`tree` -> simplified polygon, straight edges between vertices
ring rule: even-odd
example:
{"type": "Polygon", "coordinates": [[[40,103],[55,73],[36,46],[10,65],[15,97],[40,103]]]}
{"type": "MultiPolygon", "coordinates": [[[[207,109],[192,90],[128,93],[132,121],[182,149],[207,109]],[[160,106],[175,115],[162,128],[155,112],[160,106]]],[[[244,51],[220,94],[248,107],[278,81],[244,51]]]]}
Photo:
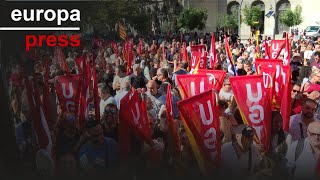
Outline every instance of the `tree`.
{"type": "Polygon", "coordinates": [[[179,29],[186,29],[190,31],[194,30],[195,29],[201,30],[205,28],[206,21],[208,16],[207,14],[207,10],[201,9],[189,8],[191,9],[186,9],[179,15],[177,20],[179,29]]]}
{"type": "Polygon", "coordinates": [[[261,13],[263,12],[261,12],[259,7],[255,6],[250,7],[246,6],[245,7],[243,10],[244,17],[243,19],[244,23],[251,27],[256,27],[256,28],[262,25],[262,23],[265,23],[259,21],[262,14],[261,13]]]}
{"type": "Polygon", "coordinates": [[[289,9],[284,12],[280,17],[280,22],[288,27],[291,27],[296,26],[302,23],[302,17],[301,15],[302,11],[302,7],[299,5],[297,5],[294,10],[289,9]]]}
{"type": "Polygon", "coordinates": [[[227,29],[228,33],[231,30],[236,29],[238,26],[238,19],[236,11],[235,13],[234,11],[231,15],[227,14],[225,14],[219,15],[218,21],[218,25],[219,27],[227,29]]]}

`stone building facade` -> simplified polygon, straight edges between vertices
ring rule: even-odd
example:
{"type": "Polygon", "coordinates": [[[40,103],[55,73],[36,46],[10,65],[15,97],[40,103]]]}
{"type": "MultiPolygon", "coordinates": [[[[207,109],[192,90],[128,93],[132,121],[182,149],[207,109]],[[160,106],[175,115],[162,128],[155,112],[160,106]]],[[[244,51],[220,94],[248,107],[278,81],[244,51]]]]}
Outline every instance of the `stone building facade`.
{"type": "MultiPolygon", "coordinates": [[[[301,5],[302,9],[302,14],[303,22],[299,26],[295,27],[301,30],[305,28],[310,25],[320,25],[320,13],[318,13],[320,5],[320,0],[183,0],[184,8],[193,7],[198,8],[203,8],[208,10],[208,17],[206,29],[203,31],[209,32],[216,31],[218,19],[218,15],[222,13],[226,13],[230,14],[233,12],[238,13],[240,8],[242,9],[246,6],[257,6],[261,9],[262,13],[261,20],[264,23],[260,29],[261,34],[273,37],[274,31],[277,36],[281,35],[284,31],[288,31],[291,29],[287,27],[280,23],[279,17],[285,10],[290,9],[294,9],[297,5],[301,5]],[[269,17],[265,15],[270,11],[274,11],[275,13],[269,17]]],[[[241,38],[245,39],[249,37],[251,28],[242,21],[240,31],[241,38]]]]}

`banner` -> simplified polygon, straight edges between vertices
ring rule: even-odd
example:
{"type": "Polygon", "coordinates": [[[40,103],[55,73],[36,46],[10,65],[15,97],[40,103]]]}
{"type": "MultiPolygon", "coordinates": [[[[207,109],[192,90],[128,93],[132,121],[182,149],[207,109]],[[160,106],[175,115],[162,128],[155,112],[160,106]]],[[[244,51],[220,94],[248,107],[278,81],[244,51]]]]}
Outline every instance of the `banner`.
{"type": "Polygon", "coordinates": [[[259,140],[264,146],[266,151],[268,151],[270,145],[271,127],[272,109],[271,111],[269,96],[269,91],[263,85],[263,75],[250,75],[248,76],[234,77],[230,77],[230,81],[233,92],[244,122],[246,124],[248,124],[255,129],[257,136],[259,140]]]}
{"type": "Polygon", "coordinates": [[[286,67],[282,67],[282,79],[283,77],[281,92],[280,94],[282,98],[281,106],[280,111],[281,114],[283,119],[283,129],[286,133],[287,132],[289,131],[289,127],[291,111],[291,71],[290,66],[284,66],[286,67]]]}
{"type": "Polygon", "coordinates": [[[129,106],[128,102],[129,102],[131,94],[131,92],[128,92],[120,101],[119,120],[119,146],[121,157],[126,160],[131,150],[131,140],[129,122],[129,117],[127,114],[127,113],[129,106]]]}
{"type": "Polygon", "coordinates": [[[224,35],[225,44],[225,48],[227,56],[227,58],[228,58],[231,65],[231,69],[233,74],[236,76],[237,76],[237,72],[236,74],[233,63],[232,54],[231,49],[229,45],[229,41],[226,35],[224,35]]]}
{"type": "Polygon", "coordinates": [[[185,43],[183,47],[182,60],[185,61],[189,62],[188,52],[187,51],[186,45],[185,43]]]}
{"type": "Polygon", "coordinates": [[[137,138],[138,138],[149,144],[151,144],[151,133],[149,125],[149,119],[148,121],[146,106],[145,101],[140,100],[139,94],[136,90],[128,103],[128,108],[125,113],[128,117],[129,119],[129,123],[133,130],[133,131],[137,138]]]}
{"type": "Polygon", "coordinates": [[[199,69],[197,72],[198,75],[207,75],[213,80],[215,80],[214,84],[214,88],[219,92],[222,87],[224,80],[226,76],[226,72],[222,70],[215,70],[203,69],[199,69]]]}
{"type": "Polygon", "coordinates": [[[177,75],[176,77],[179,85],[180,91],[181,94],[183,99],[186,99],[199,94],[206,91],[211,90],[214,88],[217,83],[216,79],[212,78],[211,76],[205,75],[193,75],[188,74],[184,75],[177,75]]]}
{"type": "Polygon", "coordinates": [[[44,111],[41,103],[40,96],[38,92],[32,90],[36,90],[35,86],[33,89],[31,82],[25,76],[25,81],[27,93],[27,97],[31,115],[32,117],[32,126],[34,130],[34,136],[39,149],[43,149],[47,151],[51,158],[52,156],[53,158],[53,150],[52,152],[53,145],[50,131],[47,119],[46,119],[44,111]]]}
{"type": "Polygon", "coordinates": [[[266,39],[265,39],[263,43],[263,45],[265,50],[265,54],[264,59],[270,59],[270,52],[269,51],[270,47],[267,42],[266,39]]]}
{"type": "Polygon", "coordinates": [[[214,33],[212,33],[211,44],[209,55],[209,68],[213,68],[212,69],[215,67],[217,60],[216,46],[215,41],[215,37],[214,33]]]}
{"type": "Polygon", "coordinates": [[[220,160],[221,148],[220,135],[218,107],[216,103],[216,97],[215,93],[211,90],[205,92],[184,100],[178,102],[178,107],[181,118],[187,133],[188,138],[191,146],[201,170],[205,174],[209,173],[212,169],[207,168],[215,163],[220,160]]]}
{"type": "Polygon", "coordinates": [[[60,105],[63,112],[71,112],[75,114],[76,115],[78,114],[78,110],[79,100],[81,89],[81,83],[82,79],[81,75],[77,74],[76,75],[62,76],[58,76],[58,83],[56,87],[56,91],[59,102],[60,105]]]}
{"type": "Polygon", "coordinates": [[[60,65],[60,67],[67,73],[65,74],[70,74],[70,73],[66,60],[64,53],[61,47],[56,46],[55,48],[54,46],[54,55],[55,63],[60,65]]]}
{"type": "Polygon", "coordinates": [[[288,33],[286,33],[285,46],[284,56],[283,61],[283,66],[290,66],[290,59],[291,61],[290,52],[290,45],[288,35],[288,33]]]}
{"type": "Polygon", "coordinates": [[[203,52],[201,55],[199,67],[198,69],[206,69],[207,61],[207,52],[203,52]]]}
{"type": "Polygon", "coordinates": [[[201,58],[201,53],[196,51],[193,51],[191,55],[192,55],[191,58],[191,69],[195,69],[197,65],[201,58]]]}
{"type": "Polygon", "coordinates": [[[281,51],[285,44],[285,40],[272,40],[271,42],[270,51],[270,53],[269,51],[271,57],[269,58],[273,59],[277,59],[280,54],[281,51]]]}
{"type": "Polygon", "coordinates": [[[168,122],[169,131],[171,135],[173,142],[174,149],[175,155],[175,157],[179,157],[180,153],[180,140],[178,132],[179,125],[175,123],[174,119],[173,118],[172,100],[171,88],[171,84],[168,84],[166,98],[166,110],[168,122]]]}
{"type": "Polygon", "coordinates": [[[282,69],[282,60],[274,59],[256,59],[257,74],[261,74],[260,71],[260,67],[264,66],[267,67],[272,68],[276,70],[275,81],[273,88],[273,106],[277,108],[279,108],[281,104],[281,97],[280,93],[281,89],[282,79],[281,75],[282,69]]]}
{"type": "Polygon", "coordinates": [[[260,69],[260,74],[258,75],[263,75],[263,83],[265,88],[269,91],[269,95],[270,105],[272,105],[273,96],[274,92],[275,78],[276,73],[276,69],[269,67],[265,66],[261,66],[260,69]]]}

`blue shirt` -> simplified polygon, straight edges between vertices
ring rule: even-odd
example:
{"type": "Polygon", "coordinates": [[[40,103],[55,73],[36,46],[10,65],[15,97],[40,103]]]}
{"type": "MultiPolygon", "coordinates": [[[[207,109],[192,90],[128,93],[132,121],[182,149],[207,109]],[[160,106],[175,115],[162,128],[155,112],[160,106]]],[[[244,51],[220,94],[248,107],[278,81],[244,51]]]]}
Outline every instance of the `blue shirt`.
{"type": "Polygon", "coordinates": [[[85,154],[90,164],[97,170],[101,172],[105,171],[106,169],[110,169],[110,167],[117,162],[118,158],[118,145],[116,141],[110,138],[105,137],[105,139],[104,146],[98,147],[98,148],[91,145],[92,144],[87,143],[82,146],[81,147],[79,151],[79,160],[85,154]]]}

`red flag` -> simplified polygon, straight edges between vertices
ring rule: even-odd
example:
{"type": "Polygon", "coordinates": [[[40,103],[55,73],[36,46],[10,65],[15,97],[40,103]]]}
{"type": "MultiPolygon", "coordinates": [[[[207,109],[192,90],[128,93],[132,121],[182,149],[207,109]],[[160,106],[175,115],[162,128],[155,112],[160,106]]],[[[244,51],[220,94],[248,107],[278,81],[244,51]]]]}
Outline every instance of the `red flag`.
{"type": "Polygon", "coordinates": [[[111,45],[116,56],[117,58],[119,53],[118,51],[118,47],[116,43],[116,42],[113,41],[111,44],[111,45]]]}
{"type": "Polygon", "coordinates": [[[179,86],[182,90],[180,92],[182,95],[184,99],[189,98],[196,95],[206,91],[211,90],[216,87],[215,85],[217,81],[213,78],[211,76],[205,75],[193,75],[188,74],[184,75],[176,75],[179,86]]]}
{"type": "Polygon", "coordinates": [[[277,59],[280,54],[281,51],[285,44],[285,40],[272,40],[270,50],[270,55],[271,57],[269,58],[276,59],[277,59]]]}
{"type": "Polygon", "coordinates": [[[147,115],[146,106],[145,101],[140,100],[139,95],[137,91],[135,91],[133,95],[129,101],[128,108],[126,113],[129,119],[129,123],[131,126],[136,137],[143,141],[144,141],[149,144],[151,144],[151,133],[149,125],[149,121],[147,115]]]}
{"type": "Polygon", "coordinates": [[[217,55],[216,50],[215,37],[214,33],[212,33],[211,44],[209,55],[209,60],[210,64],[209,67],[213,69],[217,61],[217,55]]]}
{"type": "Polygon", "coordinates": [[[271,55],[270,57],[270,51],[269,53],[270,47],[266,41],[265,39],[263,43],[265,50],[265,54],[264,58],[266,59],[270,59],[271,55]]]}
{"type": "Polygon", "coordinates": [[[206,174],[213,169],[208,169],[209,165],[213,165],[220,160],[221,146],[220,137],[219,118],[217,106],[215,93],[211,90],[205,92],[184,100],[178,102],[178,107],[182,121],[187,131],[187,135],[191,146],[201,170],[206,174]]]}
{"type": "Polygon", "coordinates": [[[171,136],[173,140],[175,152],[175,157],[179,157],[180,153],[180,139],[178,133],[178,126],[175,122],[173,118],[172,101],[171,89],[171,85],[169,83],[167,88],[166,103],[166,110],[168,122],[168,126],[171,134],[171,136]]]}
{"type": "Polygon", "coordinates": [[[32,87],[27,77],[25,77],[25,81],[26,85],[28,102],[30,109],[33,121],[32,120],[32,125],[34,129],[35,134],[35,138],[39,149],[45,149],[52,158],[53,156],[53,145],[50,132],[48,123],[46,117],[45,118],[43,107],[42,107],[40,98],[39,94],[36,90],[36,88],[32,88],[32,87]],[[35,91],[32,90],[34,89],[35,91]]]}
{"type": "Polygon", "coordinates": [[[229,43],[228,39],[226,35],[224,35],[225,45],[226,53],[231,65],[231,70],[232,70],[234,75],[236,76],[237,74],[235,71],[233,63],[232,54],[229,44],[229,43]]]}
{"type": "Polygon", "coordinates": [[[191,69],[195,69],[196,67],[196,66],[200,60],[201,58],[201,53],[196,51],[193,51],[191,55],[192,55],[191,58],[191,69]]]}
{"type": "Polygon", "coordinates": [[[143,41],[141,37],[139,40],[139,54],[142,55],[143,51],[142,53],[143,49],[143,41]]]}
{"type": "Polygon", "coordinates": [[[206,45],[195,45],[191,46],[191,52],[195,52],[193,51],[200,52],[201,53],[206,51],[205,46],[206,45]]]}
{"type": "Polygon", "coordinates": [[[56,91],[59,102],[60,105],[63,112],[71,112],[75,114],[76,116],[78,113],[78,109],[79,101],[81,86],[81,75],[77,74],[75,75],[59,76],[58,79],[58,83],[56,87],[56,91]]]}
{"type": "Polygon", "coordinates": [[[207,52],[205,51],[201,53],[200,64],[199,65],[199,69],[206,69],[207,61],[207,52]]]}
{"type": "Polygon", "coordinates": [[[270,105],[272,105],[273,96],[274,92],[275,81],[276,69],[274,68],[269,67],[265,66],[261,66],[260,69],[260,74],[258,75],[263,75],[263,77],[264,87],[269,90],[269,95],[270,105]]]}
{"type": "Polygon", "coordinates": [[[188,63],[189,59],[187,49],[185,44],[184,43],[183,49],[182,60],[187,61],[188,63]]]}
{"type": "Polygon", "coordinates": [[[275,81],[273,88],[273,97],[274,95],[273,102],[274,100],[273,106],[278,109],[280,107],[282,98],[280,94],[281,90],[282,78],[281,76],[282,62],[281,60],[271,59],[256,59],[256,64],[258,75],[259,73],[261,65],[262,66],[266,66],[272,68],[273,68],[276,70],[275,81]]]}
{"type": "Polygon", "coordinates": [[[283,65],[286,66],[290,66],[290,58],[291,60],[290,53],[290,45],[288,35],[288,33],[286,33],[285,46],[284,56],[283,61],[283,65]]]}
{"type": "Polygon", "coordinates": [[[226,72],[222,70],[213,70],[203,69],[199,69],[197,72],[198,75],[208,75],[209,77],[210,78],[214,80],[214,88],[219,92],[222,87],[224,80],[226,76],[226,72]]]}
{"type": "Polygon", "coordinates": [[[282,82],[281,95],[282,99],[280,111],[283,119],[283,130],[287,132],[288,132],[289,128],[290,117],[291,113],[291,71],[290,66],[286,66],[281,68],[283,69],[282,73],[283,80],[282,82]]]}
{"type": "Polygon", "coordinates": [[[76,62],[79,72],[83,72],[84,65],[83,65],[85,60],[84,56],[83,56],[76,58],[75,62],[76,62]]]}
{"type": "Polygon", "coordinates": [[[132,50],[133,52],[133,43],[132,39],[128,41],[127,46],[127,72],[128,76],[130,74],[130,70],[133,62],[133,57],[134,59],[133,55],[132,50]]]}
{"type": "Polygon", "coordinates": [[[48,79],[49,81],[49,68],[48,59],[46,59],[45,62],[45,67],[44,80],[43,97],[43,101],[42,101],[44,113],[46,117],[46,119],[50,122],[49,124],[53,122],[51,118],[50,120],[50,107],[49,84],[48,79]]]}
{"type": "Polygon", "coordinates": [[[131,94],[133,93],[129,92],[120,100],[119,123],[119,147],[121,155],[125,160],[128,158],[128,154],[130,153],[131,147],[129,122],[129,117],[127,113],[129,106],[128,102],[129,102],[131,94]]]}
{"type": "Polygon", "coordinates": [[[100,121],[100,107],[99,102],[100,104],[100,99],[98,93],[97,75],[96,70],[96,65],[94,55],[92,51],[92,62],[93,66],[92,68],[93,84],[93,91],[94,97],[93,95],[94,101],[95,111],[95,115],[97,120],[100,121]]]}
{"type": "Polygon", "coordinates": [[[63,69],[66,73],[66,74],[70,74],[70,73],[67,62],[66,63],[66,59],[64,53],[65,52],[63,52],[61,47],[56,46],[54,49],[54,57],[56,61],[56,64],[59,64],[63,69]]]}
{"type": "Polygon", "coordinates": [[[271,127],[271,116],[272,112],[269,101],[269,91],[262,85],[264,84],[262,75],[249,75],[251,76],[230,77],[230,81],[232,89],[234,93],[235,98],[240,110],[244,123],[248,124],[254,128],[257,136],[259,140],[264,146],[267,151],[270,145],[271,127]]]}

